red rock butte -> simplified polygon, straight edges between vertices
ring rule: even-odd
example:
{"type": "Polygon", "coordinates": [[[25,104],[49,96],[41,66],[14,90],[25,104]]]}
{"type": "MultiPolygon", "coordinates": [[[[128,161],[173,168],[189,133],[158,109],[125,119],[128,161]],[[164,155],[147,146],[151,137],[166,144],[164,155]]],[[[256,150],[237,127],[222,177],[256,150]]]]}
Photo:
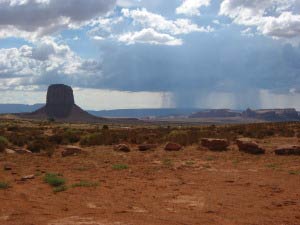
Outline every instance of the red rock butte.
{"type": "Polygon", "coordinates": [[[48,87],[46,105],[36,111],[31,113],[27,113],[19,114],[19,116],[23,118],[34,119],[52,119],[61,121],[72,122],[100,122],[106,119],[98,117],[92,115],[85,111],[75,104],[75,102],[72,87],[62,84],[53,84],[48,87]]]}

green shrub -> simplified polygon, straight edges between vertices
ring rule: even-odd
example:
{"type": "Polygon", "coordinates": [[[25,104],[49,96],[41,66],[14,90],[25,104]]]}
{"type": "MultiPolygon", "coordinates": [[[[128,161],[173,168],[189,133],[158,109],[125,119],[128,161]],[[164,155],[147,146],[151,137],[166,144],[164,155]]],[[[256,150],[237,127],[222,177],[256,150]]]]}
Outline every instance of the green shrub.
{"type": "Polygon", "coordinates": [[[103,125],[102,130],[109,130],[109,129],[108,125],[103,125]]]}
{"type": "Polygon", "coordinates": [[[0,189],[8,189],[10,186],[7,182],[0,182],[0,189]]]}
{"type": "Polygon", "coordinates": [[[80,132],[76,130],[70,129],[66,131],[63,135],[65,140],[69,143],[76,143],[80,141],[80,132]]]}
{"type": "Polygon", "coordinates": [[[27,143],[29,139],[29,137],[25,135],[19,134],[11,134],[8,138],[11,143],[17,146],[22,147],[27,144],[27,143]]]}
{"type": "Polygon", "coordinates": [[[172,131],[168,134],[167,139],[168,141],[175,142],[177,143],[185,146],[189,144],[189,136],[187,131],[175,130],[172,131]]]}
{"type": "Polygon", "coordinates": [[[0,137],[0,152],[3,152],[8,145],[8,141],[5,137],[1,136],[0,137]]]}
{"type": "Polygon", "coordinates": [[[63,185],[62,186],[54,187],[53,190],[54,193],[62,192],[67,190],[68,189],[67,186],[63,185]]]}
{"type": "Polygon", "coordinates": [[[105,145],[109,145],[117,143],[117,139],[116,136],[112,135],[112,133],[108,130],[103,130],[103,131],[86,135],[81,138],[80,143],[83,146],[90,146],[105,145]]]}
{"type": "Polygon", "coordinates": [[[124,170],[129,168],[128,165],[122,164],[116,164],[111,167],[115,170],[124,170]]]}
{"type": "Polygon", "coordinates": [[[66,181],[65,178],[62,177],[57,174],[49,173],[47,173],[44,178],[44,181],[50,185],[54,187],[58,187],[64,185],[66,181]]]}
{"type": "Polygon", "coordinates": [[[51,143],[59,145],[63,143],[64,137],[60,134],[55,134],[53,135],[48,138],[49,142],[51,142],[51,143]]]}
{"type": "Polygon", "coordinates": [[[99,185],[100,184],[92,182],[86,181],[81,181],[78,183],[76,183],[72,185],[73,188],[80,187],[95,187],[99,185]]]}
{"type": "Polygon", "coordinates": [[[42,151],[42,150],[46,150],[52,148],[53,148],[53,144],[50,143],[46,137],[37,137],[36,139],[28,144],[28,148],[31,152],[36,153],[38,153],[42,151]]]}

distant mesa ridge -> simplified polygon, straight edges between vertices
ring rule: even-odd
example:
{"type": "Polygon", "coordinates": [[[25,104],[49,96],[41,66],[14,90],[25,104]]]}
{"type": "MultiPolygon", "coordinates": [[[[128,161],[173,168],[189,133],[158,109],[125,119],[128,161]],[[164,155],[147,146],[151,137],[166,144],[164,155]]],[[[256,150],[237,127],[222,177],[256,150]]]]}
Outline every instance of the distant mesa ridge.
{"type": "Polygon", "coordinates": [[[281,109],[268,109],[252,110],[248,108],[248,109],[243,112],[242,115],[244,117],[248,118],[252,118],[264,120],[269,121],[296,121],[300,120],[300,118],[299,114],[296,110],[296,109],[291,108],[281,109]]]}
{"type": "Polygon", "coordinates": [[[212,109],[210,110],[204,110],[199,112],[193,113],[193,114],[188,117],[190,118],[208,118],[229,117],[234,117],[241,116],[241,113],[228,109],[212,109]]]}
{"type": "Polygon", "coordinates": [[[280,121],[298,121],[300,120],[300,116],[296,109],[291,108],[281,109],[265,109],[253,110],[248,108],[248,109],[242,112],[239,112],[228,109],[215,109],[205,110],[198,112],[194,113],[188,117],[191,118],[218,118],[237,117],[241,117],[247,119],[253,119],[273,122],[280,121]]]}
{"type": "Polygon", "coordinates": [[[74,122],[78,121],[89,122],[99,122],[105,120],[104,118],[94,116],[83,110],[78,106],[75,103],[72,87],[62,84],[53,84],[48,87],[46,105],[39,109],[31,113],[25,113],[18,115],[24,118],[37,119],[51,119],[67,121],[74,122]]]}

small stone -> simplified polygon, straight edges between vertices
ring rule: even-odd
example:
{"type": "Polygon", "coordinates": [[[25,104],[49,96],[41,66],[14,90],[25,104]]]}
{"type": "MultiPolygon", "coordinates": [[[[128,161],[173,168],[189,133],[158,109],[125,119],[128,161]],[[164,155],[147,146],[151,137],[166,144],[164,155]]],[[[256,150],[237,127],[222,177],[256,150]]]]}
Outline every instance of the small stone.
{"type": "Polygon", "coordinates": [[[116,151],[123,152],[130,152],[131,150],[129,146],[125,144],[120,144],[115,146],[114,147],[115,152],[116,151]]]}
{"type": "Polygon", "coordinates": [[[62,154],[62,157],[74,156],[84,153],[84,152],[80,147],[74,146],[66,146],[64,150],[61,154],[62,154]]]}
{"type": "Polygon", "coordinates": [[[32,174],[32,175],[23,176],[21,179],[21,181],[25,181],[28,180],[36,178],[34,177],[36,176],[32,174]]]}
{"type": "Polygon", "coordinates": [[[16,152],[14,150],[10,149],[5,149],[5,153],[8,154],[16,154],[16,152]]]}
{"type": "Polygon", "coordinates": [[[4,170],[9,171],[13,169],[15,165],[8,163],[4,164],[4,168],[3,166],[4,170]]]}
{"type": "Polygon", "coordinates": [[[168,143],[167,143],[164,149],[167,151],[178,151],[182,149],[182,146],[181,145],[176,143],[170,143],[172,142],[168,143]]]}
{"type": "Polygon", "coordinates": [[[24,149],[17,149],[14,151],[18,154],[32,154],[32,152],[28,150],[24,149]]]}

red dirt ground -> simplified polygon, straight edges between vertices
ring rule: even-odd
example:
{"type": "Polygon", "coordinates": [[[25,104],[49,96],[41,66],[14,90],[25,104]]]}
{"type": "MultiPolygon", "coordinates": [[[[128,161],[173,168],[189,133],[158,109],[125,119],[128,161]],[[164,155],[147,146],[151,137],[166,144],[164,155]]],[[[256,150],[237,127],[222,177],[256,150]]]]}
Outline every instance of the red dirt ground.
{"type": "Polygon", "coordinates": [[[111,147],[103,147],[85,148],[89,155],[62,158],[58,151],[53,158],[35,155],[0,155],[0,181],[8,181],[12,187],[6,190],[0,190],[0,224],[7,225],[179,225],[213,224],[220,225],[265,225],[293,225],[300,224],[300,156],[275,156],[270,149],[278,144],[289,143],[299,144],[299,140],[295,138],[279,138],[260,141],[268,150],[266,155],[254,156],[240,153],[233,144],[229,151],[220,153],[211,152],[196,146],[188,147],[179,152],[165,152],[161,147],[151,152],[138,152],[134,146],[131,153],[118,153],[113,151],[111,147]],[[81,180],[100,183],[97,187],[84,187],[70,188],[66,191],[55,194],[50,186],[43,181],[44,172],[61,173],[67,180],[67,185],[71,185],[81,180]],[[116,164],[126,164],[130,168],[122,170],[115,170],[111,167],[116,164]],[[15,164],[12,171],[3,171],[3,165],[8,162],[15,164]],[[35,180],[20,181],[21,176],[35,174],[35,180]]]}

